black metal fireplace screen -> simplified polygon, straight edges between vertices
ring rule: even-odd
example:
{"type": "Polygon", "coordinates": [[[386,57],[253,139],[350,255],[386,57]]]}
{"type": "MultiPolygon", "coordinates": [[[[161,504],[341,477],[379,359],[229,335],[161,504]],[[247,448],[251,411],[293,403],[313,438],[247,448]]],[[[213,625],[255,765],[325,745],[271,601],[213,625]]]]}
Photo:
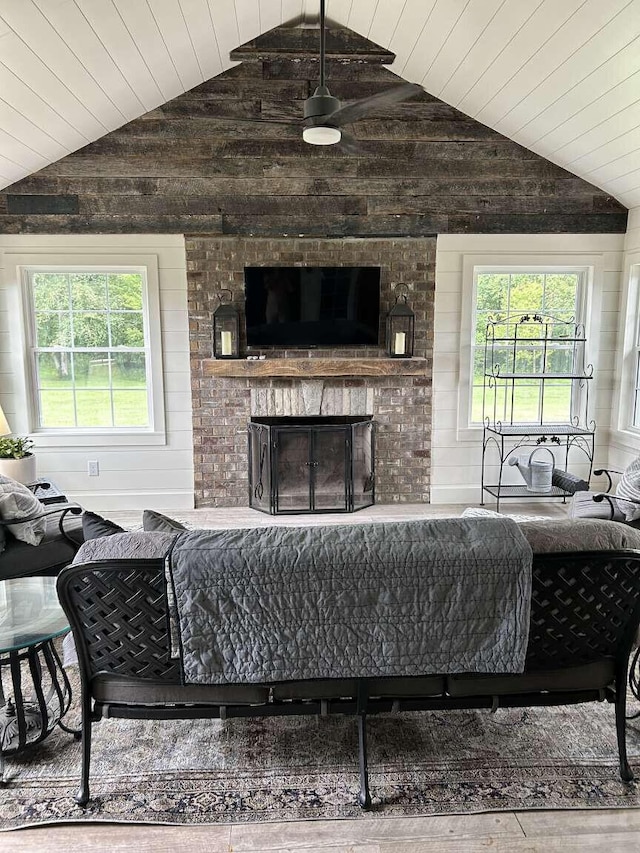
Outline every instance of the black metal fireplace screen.
{"type": "Polygon", "coordinates": [[[272,514],[338,512],[352,512],[374,504],[374,423],[369,417],[254,417],[249,425],[249,502],[251,507],[272,514]]]}

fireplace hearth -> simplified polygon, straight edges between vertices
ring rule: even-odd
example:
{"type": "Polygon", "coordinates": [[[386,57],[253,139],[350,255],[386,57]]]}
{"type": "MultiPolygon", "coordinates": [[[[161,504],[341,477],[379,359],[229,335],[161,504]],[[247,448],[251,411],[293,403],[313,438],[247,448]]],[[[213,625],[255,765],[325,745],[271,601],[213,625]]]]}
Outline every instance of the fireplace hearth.
{"type": "Polygon", "coordinates": [[[249,502],[251,507],[270,514],[353,512],[375,503],[374,470],[374,421],[369,417],[334,416],[330,417],[254,417],[249,424],[249,502]]]}

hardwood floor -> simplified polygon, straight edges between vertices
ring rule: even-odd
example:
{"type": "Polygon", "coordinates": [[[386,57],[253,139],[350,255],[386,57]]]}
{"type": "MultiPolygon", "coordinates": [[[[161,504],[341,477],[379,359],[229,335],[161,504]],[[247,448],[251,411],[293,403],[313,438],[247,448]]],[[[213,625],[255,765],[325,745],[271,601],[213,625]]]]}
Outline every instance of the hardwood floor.
{"type": "Polygon", "coordinates": [[[640,848],[640,810],[619,810],[518,812],[428,817],[321,821],[221,826],[180,827],[170,826],[127,826],[119,824],[75,824],[16,831],[0,835],[0,849],[5,853],[83,853],[99,851],[118,853],[134,850],[138,853],[173,853],[181,848],[186,853],[336,853],[481,853],[488,850],[498,853],[582,853],[607,850],[611,853],[636,853],[640,848]]]}
{"type": "MultiPolygon", "coordinates": [[[[459,517],[466,505],[454,504],[401,504],[383,505],[379,504],[353,513],[336,513],[280,515],[274,516],[246,507],[218,508],[205,508],[189,510],[162,511],[168,516],[194,527],[235,528],[277,525],[282,526],[315,526],[327,524],[349,524],[454,517],[459,517]]],[[[504,500],[500,506],[504,515],[527,515],[561,519],[567,517],[569,504],[558,502],[532,501],[526,502],[504,500]]],[[[119,510],[102,513],[108,518],[127,528],[135,528],[141,525],[142,511],[119,510]]],[[[486,509],[495,509],[495,504],[487,504],[486,509]]]]}

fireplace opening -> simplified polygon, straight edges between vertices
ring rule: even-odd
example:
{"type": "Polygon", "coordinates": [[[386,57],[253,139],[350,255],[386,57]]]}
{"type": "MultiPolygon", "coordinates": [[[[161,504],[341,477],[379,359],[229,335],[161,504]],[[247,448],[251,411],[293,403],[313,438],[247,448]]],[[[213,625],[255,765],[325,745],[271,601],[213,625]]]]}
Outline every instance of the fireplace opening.
{"type": "Polygon", "coordinates": [[[370,416],[343,416],[313,417],[254,417],[249,424],[249,503],[251,507],[270,514],[340,512],[352,512],[373,505],[375,501],[374,423],[370,416]]]}

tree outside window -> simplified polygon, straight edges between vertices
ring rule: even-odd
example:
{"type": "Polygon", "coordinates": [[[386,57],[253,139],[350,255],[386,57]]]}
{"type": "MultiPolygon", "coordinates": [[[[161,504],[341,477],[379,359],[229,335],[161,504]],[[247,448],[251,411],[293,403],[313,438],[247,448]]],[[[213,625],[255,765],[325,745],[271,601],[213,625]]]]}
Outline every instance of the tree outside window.
{"type": "Polygon", "coordinates": [[[149,358],[145,310],[145,279],[140,271],[115,272],[73,271],[30,271],[29,280],[33,319],[33,353],[39,429],[92,429],[148,428],[150,424],[148,368],[149,358]]]}

